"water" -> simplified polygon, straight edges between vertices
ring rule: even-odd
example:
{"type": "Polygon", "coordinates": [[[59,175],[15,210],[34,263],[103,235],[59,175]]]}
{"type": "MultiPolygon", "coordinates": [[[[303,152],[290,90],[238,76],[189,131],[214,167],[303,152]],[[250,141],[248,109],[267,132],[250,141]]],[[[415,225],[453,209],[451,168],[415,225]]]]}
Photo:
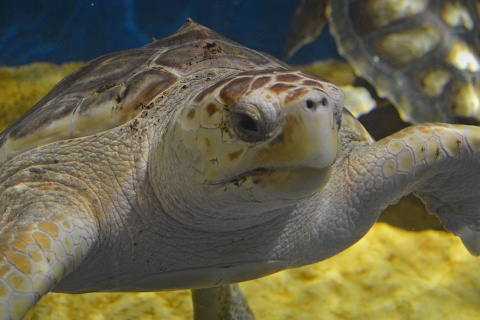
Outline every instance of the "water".
{"type": "MultiPolygon", "coordinates": [[[[0,5],[0,65],[19,65],[39,61],[47,61],[58,63],[73,61],[85,61],[110,52],[143,45],[149,42],[153,37],[162,38],[170,34],[180,27],[188,17],[211,28],[232,39],[254,49],[264,51],[279,57],[282,55],[298,0],[264,1],[246,0],[225,1],[189,0],[167,1],[146,1],[124,0],[115,1],[35,0],[13,1],[1,0],[0,5]]],[[[335,47],[329,33],[325,31],[320,40],[304,49],[295,56],[292,62],[298,64],[311,62],[318,59],[336,55],[335,47]]]]}

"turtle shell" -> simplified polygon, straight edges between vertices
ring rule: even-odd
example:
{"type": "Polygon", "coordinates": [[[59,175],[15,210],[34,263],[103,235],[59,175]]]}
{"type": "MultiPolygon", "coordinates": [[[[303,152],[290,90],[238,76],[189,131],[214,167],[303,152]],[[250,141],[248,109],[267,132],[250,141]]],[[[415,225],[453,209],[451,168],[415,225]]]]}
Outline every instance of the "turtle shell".
{"type": "MultiPolygon", "coordinates": [[[[112,129],[134,119],[144,109],[153,107],[157,97],[183,77],[203,69],[227,68],[240,71],[271,69],[290,69],[287,65],[271,56],[249,49],[224,37],[217,33],[188,19],[186,23],[177,32],[166,38],[138,48],[109,54],[91,61],[68,76],[56,85],[53,90],[18,120],[0,134],[0,164],[17,155],[52,142],[90,135],[112,129]]],[[[212,77],[219,76],[218,73],[212,72],[212,77]]]]}
{"type": "Polygon", "coordinates": [[[476,0],[406,0],[401,2],[394,0],[333,0],[329,2],[328,16],[331,30],[341,54],[345,56],[358,75],[372,83],[380,96],[390,99],[396,107],[403,119],[410,122],[438,121],[447,122],[480,122],[480,3],[476,0]]]}

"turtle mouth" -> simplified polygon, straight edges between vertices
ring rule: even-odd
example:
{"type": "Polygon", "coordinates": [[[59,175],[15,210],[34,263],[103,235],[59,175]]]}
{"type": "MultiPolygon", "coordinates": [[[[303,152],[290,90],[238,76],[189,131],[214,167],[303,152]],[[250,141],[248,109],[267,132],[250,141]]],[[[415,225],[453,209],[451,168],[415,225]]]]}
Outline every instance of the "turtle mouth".
{"type": "Polygon", "coordinates": [[[308,197],[316,193],[324,187],[331,176],[332,166],[323,168],[301,167],[286,167],[270,168],[260,167],[243,173],[224,182],[227,187],[239,189],[249,189],[253,192],[262,192],[278,199],[299,199],[308,197]]]}
{"type": "Polygon", "coordinates": [[[255,179],[255,177],[259,178],[260,177],[267,176],[273,174],[274,170],[275,169],[269,169],[261,167],[262,168],[256,168],[250,171],[245,172],[225,181],[223,181],[223,183],[228,184],[232,184],[236,186],[240,186],[244,184],[247,179],[251,179],[254,184],[258,184],[258,179],[255,179]]]}

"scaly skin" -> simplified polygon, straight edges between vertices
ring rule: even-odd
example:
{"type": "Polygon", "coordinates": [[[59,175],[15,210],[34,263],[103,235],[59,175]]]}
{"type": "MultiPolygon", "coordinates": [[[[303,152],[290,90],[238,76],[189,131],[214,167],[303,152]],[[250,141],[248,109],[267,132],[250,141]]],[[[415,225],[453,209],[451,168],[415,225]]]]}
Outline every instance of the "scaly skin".
{"type": "Polygon", "coordinates": [[[403,195],[400,191],[402,184],[406,191],[412,191],[425,202],[429,211],[438,216],[446,228],[461,238],[463,243],[473,255],[480,256],[480,209],[478,189],[478,179],[480,172],[480,128],[472,126],[441,124],[425,125],[413,126],[380,141],[375,152],[376,157],[384,160],[382,170],[385,177],[385,189],[394,183],[391,193],[399,197],[403,195]],[[419,178],[423,173],[423,182],[419,178]],[[409,175],[410,181],[405,179],[409,175]],[[382,158],[383,153],[387,154],[382,158]]]}
{"type": "Polygon", "coordinates": [[[3,199],[11,200],[21,198],[22,200],[7,208],[2,220],[2,231],[0,237],[1,248],[0,253],[0,319],[22,319],[30,308],[45,294],[54,288],[59,281],[77,267],[87,255],[97,237],[97,226],[93,217],[87,201],[74,192],[61,186],[53,186],[39,188],[39,183],[31,183],[26,182],[13,187],[3,199]],[[21,213],[16,217],[17,212],[21,213]]]}

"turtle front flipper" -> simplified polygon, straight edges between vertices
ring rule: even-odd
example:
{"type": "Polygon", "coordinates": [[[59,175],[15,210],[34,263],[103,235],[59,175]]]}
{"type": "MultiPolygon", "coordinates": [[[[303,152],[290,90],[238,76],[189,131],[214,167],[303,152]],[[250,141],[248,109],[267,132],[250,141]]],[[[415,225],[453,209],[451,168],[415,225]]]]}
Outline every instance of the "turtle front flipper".
{"type": "Polygon", "coordinates": [[[301,234],[314,234],[302,245],[306,248],[317,248],[314,252],[310,251],[306,259],[294,265],[301,265],[318,261],[328,258],[351,246],[365,235],[386,208],[412,192],[422,199],[431,213],[439,217],[445,228],[459,236],[466,247],[474,255],[480,255],[480,127],[463,125],[435,124],[425,124],[408,127],[377,142],[368,141],[357,137],[362,134],[361,130],[351,130],[346,122],[342,134],[342,151],[327,186],[321,191],[297,206],[297,211],[308,217],[301,234]]]}
{"type": "Polygon", "coordinates": [[[22,319],[27,313],[40,299],[44,295],[53,289],[58,282],[78,266],[88,254],[97,237],[95,222],[91,217],[88,202],[73,192],[60,186],[45,186],[18,184],[5,190],[0,198],[0,213],[2,217],[0,224],[0,319],[22,319]],[[10,201],[21,196],[22,201],[10,201]],[[55,190],[44,190],[51,188],[55,190]]]}
{"type": "Polygon", "coordinates": [[[216,319],[247,320],[253,320],[254,316],[238,284],[232,284],[216,287],[192,290],[192,296],[194,311],[194,319],[197,320],[216,319]]]}
{"type": "Polygon", "coordinates": [[[379,213],[387,206],[397,201],[403,196],[412,192],[421,198],[430,212],[439,218],[446,229],[459,236],[472,255],[480,255],[480,128],[475,126],[436,124],[424,124],[406,128],[369,146],[358,148],[349,160],[357,162],[361,170],[357,170],[354,178],[359,185],[363,186],[355,196],[360,201],[359,208],[364,211],[364,217],[374,212],[379,213]]]}

